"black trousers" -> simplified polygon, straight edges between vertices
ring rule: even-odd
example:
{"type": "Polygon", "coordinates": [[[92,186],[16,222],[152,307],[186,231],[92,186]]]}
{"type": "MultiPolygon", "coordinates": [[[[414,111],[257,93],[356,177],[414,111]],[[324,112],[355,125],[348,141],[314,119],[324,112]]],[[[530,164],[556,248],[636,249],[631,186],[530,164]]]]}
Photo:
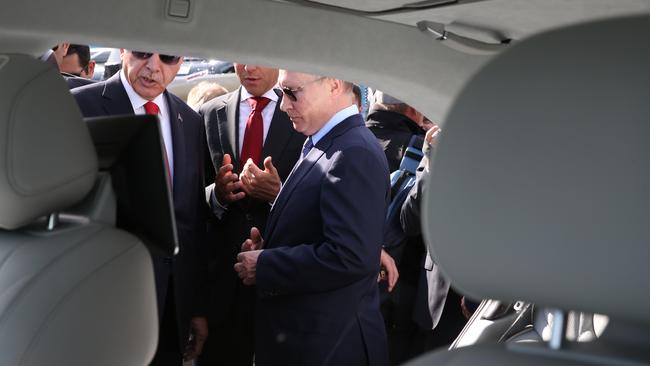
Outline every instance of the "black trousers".
{"type": "Polygon", "coordinates": [[[158,346],[150,366],[182,366],[182,352],[179,346],[178,329],[176,319],[176,310],[174,296],[173,282],[170,277],[168,281],[168,285],[164,295],[165,297],[163,312],[160,322],[158,346]]]}
{"type": "Polygon", "coordinates": [[[209,334],[201,355],[197,361],[197,366],[253,366],[255,337],[254,324],[256,295],[254,286],[244,286],[241,282],[236,286],[235,300],[223,322],[216,324],[209,323],[209,334]]]}
{"type": "Polygon", "coordinates": [[[400,292],[398,296],[401,301],[397,303],[386,301],[380,306],[384,317],[388,339],[389,353],[389,362],[391,366],[399,365],[411,359],[429,351],[440,348],[447,348],[455,339],[464,327],[466,320],[461,311],[460,302],[461,297],[451,288],[447,296],[440,320],[435,329],[422,329],[413,319],[413,311],[417,286],[404,280],[404,282],[398,282],[399,289],[394,289],[400,292]]]}

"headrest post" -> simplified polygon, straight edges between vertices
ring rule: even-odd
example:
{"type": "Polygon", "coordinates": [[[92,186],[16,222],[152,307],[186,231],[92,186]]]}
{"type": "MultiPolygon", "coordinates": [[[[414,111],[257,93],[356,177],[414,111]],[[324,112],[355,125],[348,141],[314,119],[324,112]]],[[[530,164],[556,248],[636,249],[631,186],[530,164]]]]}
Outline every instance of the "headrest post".
{"type": "Polygon", "coordinates": [[[566,313],[559,309],[555,309],[551,311],[553,317],[553,321],[551,327],[551,338],[549,342],[549,348],[553,350],[557,350],[561,349],[564,338],[566,327],[566,313]]]}
{"type": "Polygon", "coordinates": [[[59,222],[59,214],[58,212],[54,212],[49,215],[47,229],[48,231],[52,231],[53,230],[58,226],[59,222]]]}

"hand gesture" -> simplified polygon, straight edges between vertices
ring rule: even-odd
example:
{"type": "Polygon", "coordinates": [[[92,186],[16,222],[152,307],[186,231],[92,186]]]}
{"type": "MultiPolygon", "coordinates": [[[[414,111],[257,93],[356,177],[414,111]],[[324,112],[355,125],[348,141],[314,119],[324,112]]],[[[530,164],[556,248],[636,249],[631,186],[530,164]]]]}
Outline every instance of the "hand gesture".
{"type": "Polygon", "coordinates": [[[437,144],[438,138],[440,134],[441,130],[439,126],[434,124],[426,133],[425,136],[425,142],[433,147],[437,144]]]}
{"type": "Polygon", "coordinates": [[[387,252],[382,249],[380,259],[380,272],[377,281],[378,282],[386,280],[388,281],[388,292],[392,291],[399,277],[399,274],[394,260],[387,252]]]}
{"type": "Polygon", "coordinates": [[[188,343],[185,348],[183,356],[183,360],[187,362],[192,360],[196,358],[201,354],[203,346],[208,335],[208,330],[207,319],[203,317],[192,317],[190,325],[190,337],[188,343]]]}
{"type": "Polygon", "coordinates": [[[241,248],[241,252],[253,251],[254,250],[259,250],[263,248],[264,241],[259,231],[256,227],[252,227],[250,233],[250,238],[245,241],[242,244],[241,248]]]}
{"type": "Polygon", "coordinates": [[[242,170],[241,177],[242,189],[250,196],[263,201],[269,202],[273,202],[279,193],[281,186],[281,180],[277,171],[272,162],[272,158],[269,156],[264,161],[264,170],[259,169],[250,158],[246,163],[242,170]]]}
{"type": "Polygon", "coordinates": [[[234,192],[242,188],[242,184],[238,178],[237,174],[233,173],[233,167],[230,155],[228,154],[224,154],[222,164],[217,173],[215,180],[215,193],[218,201],[222,204],[226,204],[234,202],[244,198],[246,194],[243,192],[234,192]]]}

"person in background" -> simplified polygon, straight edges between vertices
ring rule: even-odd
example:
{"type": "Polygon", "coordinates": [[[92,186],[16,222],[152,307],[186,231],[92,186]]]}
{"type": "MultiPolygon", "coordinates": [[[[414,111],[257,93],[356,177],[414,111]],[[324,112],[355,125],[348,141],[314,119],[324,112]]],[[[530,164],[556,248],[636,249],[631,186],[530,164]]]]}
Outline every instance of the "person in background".
{"type": "Polygon", "coordinates": [[[228,90],[219,84],[214,82],[202,81],[191,89],[188,94],[187,99],[187,103],[190,107],[196,111],[198,111],[200,106],[206,102],[211,100],[215,98],[228,93],[228,90]]]}
{"type": "Polygon", "coordinates": [[[221,364],[233,366],[249,366],[253,365],[255,289],[242,284],[233,269],[241,244],[249,235],[252,227],[265,228],[270,209],[280,189],[300,155],[305,136],[294,130],[287,114],[279,109],[283,98],[282,94],[277,88],[278,69],[246,64],[235,63],[235,71],[242,86],[233,92],[204,103],[198,111],[204,117],[210,166],[206,168],[207,197],[214,214],[209,225],[210,249],[209,253],[210,285],[210,305],[208,318],[211,336],[208,340],[203,354],[198,361],[199,366],[221,364]]]}
{"type": "Polygon", "coordinates": [[[424,136],[427,129],[432,127],[430,121],[426,120],[423,114],[407,104],[396,98],[380,91],[375,91],[373,97],[374,101],[370,108],[366,121],[366,125],[374,134],[383,148],[388,160],[390,173],[397,170],[410,140],[413,135],[424,136]]]}
{"type": "Polygon", "coordinates": [[[59,68],[61,73],[64,73],[73,76],[88,79],[92,79],[93,75],[94,75],[95,61],[90,59],[90,47],[86,45],[70,44],[65,55],[62,59],[59,68]]]}
{"type": "Polygon", "coordinates": [[[424,156],[416,172],[416,180],[401,208],[400,219],[403,230],[409,237],[409,245],[415,244],[421,248],[419,277],[412,315],[406,328],[412,331],[404,336],[412,338],[406,340],[405,344],[411,343],[404,354],[404,360],[417,356],[422,353],[436,348],[449,346],[460,333],[466,322],[461,305],[461,297],[450,287],[450,283],[442,273],[425,246],[422,236],[421,203],[423,190],[430,173],[429,169],[430,161],[441,131],[435,124],[425,135],[423,150],[424,156]]]}
{"type": "Polygon", "coordinates": [[[39,58],[40,60],[49,64],[55,67],[60,70],[60,66],[63,58],[67,52],[70,43],[60,43],[48,50],[43,54],[39,58]]]}
{"type": "Polygon", "coordinates": [[[93,83],[92,78],[94,74],[95,65],[95,61],[90,59],[90,47],[86,45],[70,44],[66,53],[63,57],[59,66],[60,71],[66,80],[70,89],[81,86],[93,83]]]}

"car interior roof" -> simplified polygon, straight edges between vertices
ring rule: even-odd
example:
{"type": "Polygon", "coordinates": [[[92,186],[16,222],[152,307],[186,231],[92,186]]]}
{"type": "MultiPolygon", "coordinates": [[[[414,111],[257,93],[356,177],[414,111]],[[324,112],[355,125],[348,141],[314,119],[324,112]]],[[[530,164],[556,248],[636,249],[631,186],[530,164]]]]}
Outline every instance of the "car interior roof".
{"type": "MultiPolygon", "coordinates": [[[[615,15],[627,12],[650,12],[650,1],[570,1],[532,2],[496,0],[476,1],[459,1],[427,9],[389,15],[380,19],[352,14],[340,9],[323,9],[307,5],[269,0],[191,1],[189,19],[172,18],[166,14],[166,5],[171,1],[146,0],[135,2],[125,0],[103,1],[89,1],[70,0],[63,6],[58,2],[36,1],[14,2],[0,13],[0,47],[3,51],[38,55],[53,45],[62,41],[172,53],[177,53],[279,67],[338,77],[393,93],[435,121],[442,123],[455,95],[476,70],[492,57],[488,54],[471,54],[448,47],[431,34],[420,30],[411,23],[418,18],[447,23],[454,21],[474,22],[478,25],[500,24],[514,36],[524,36],[548,26],[576,22],[596,16],[615,15]],[[69,9],[84,9],[93,8],[92,15],[71,17],[69,9]]],[[[361,0],[347,2],[350,8],[363,7],[371,2],[361,0]]],[[[393,6],[394,2],[384,1],[385,6],[393,6]]]]}

